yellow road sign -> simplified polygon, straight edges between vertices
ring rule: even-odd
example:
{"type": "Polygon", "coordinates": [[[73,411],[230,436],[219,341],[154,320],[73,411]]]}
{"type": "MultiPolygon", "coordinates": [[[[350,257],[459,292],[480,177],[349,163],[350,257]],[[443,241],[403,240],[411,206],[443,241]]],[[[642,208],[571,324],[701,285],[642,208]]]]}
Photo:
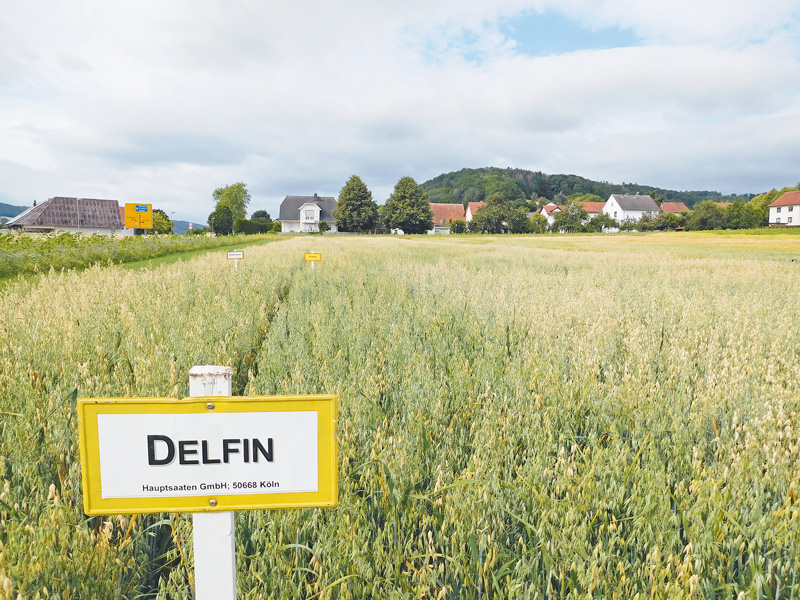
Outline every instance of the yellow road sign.
{"type": "Polygon", "coordinates": [[[244,251],[227,251],[227,259],[230,260],[235,260],[244,259],[244,251]]]}
{"type": "Polygon", "coordinates": [[[83,399],[78,402],[79,436],[85,513],[91,515],[166,512],[200,512],[336,506],[338,499],[337,451],[335,435],[337,412],[336,396],[329,395],[301,396],[227,397],[218,396],[185,398],[181,400],[161,398],[129,399],[83,399]]]}
{"type": "Polygon", "coordinates": [[[305,253],[304,257],[305,261],[310,261],[314,262],[321,261],[321,253],[305,253]]]}
{"type": "Polygon", "coordinates": [[[131,228],[152,229],[153,225],[152,204],[137,204],[125,203],[125,227],[131,229],[131,228]]]}

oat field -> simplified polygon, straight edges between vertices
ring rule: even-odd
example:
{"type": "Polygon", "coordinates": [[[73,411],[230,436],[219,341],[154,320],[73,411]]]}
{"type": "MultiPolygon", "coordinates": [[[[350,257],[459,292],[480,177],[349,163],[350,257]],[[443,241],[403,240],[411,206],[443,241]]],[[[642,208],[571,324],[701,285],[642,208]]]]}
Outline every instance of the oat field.
{"type": "Polygon", "coordinates": [[[800,239],[788,237],[657,234],[642,236],[457,237],[404,239],[381,237],[302,237],[250,249],[236,272],[221,252],[150,269],[126,270],[110,266],[46,275],[0,288],[0,599],[192,599],[191,519],[186,515],[86,517],[82,512],[75,407],[77,397],[188,396],[188,369],[197,364],[231,365],[235,395],[334,393],[339,395],[339,507],[236,514],[239,598],[476,598],[800,598],[800,264],[800,239]],[[324,256],[313,273],[302,257],[311,250],[324,256]]]}

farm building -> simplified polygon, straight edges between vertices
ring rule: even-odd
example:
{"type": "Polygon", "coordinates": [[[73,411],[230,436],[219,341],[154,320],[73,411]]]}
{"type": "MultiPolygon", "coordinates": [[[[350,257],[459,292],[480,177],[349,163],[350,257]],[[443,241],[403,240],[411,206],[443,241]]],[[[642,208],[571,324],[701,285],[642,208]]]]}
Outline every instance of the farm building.
{"type": "Polygon", "coordinates": [[[282,233],[305,232],[319,232],[319,223],[325,221],[330,227],[330,231],[337,232],[334,214],[338,202],[332,197],[320,197],[316,193],[312,196],[286,196],[280,206],[279,219],[282,233]]]}
{"type": "Polygon", "coordinates": [[[784,194],[769,206],[769,226],[796,226],[800,225],[800,191],[791,191],[784,194]]]}
{"type": "Polygon", "coordinates": [[[465,220],[465,208],[460,204],[431,203],[430,208],[433,215],[433,229],[428,231],[428,234],[450,234],[450,222],[458,220],[465,220]]]}
{"type": "Polygon", "coordinates": [[[6,224],[9,228],[26,233],[48,233],[60,231],[71,233],[110,235],[132,235],[133,231],[125,229],[120,204],[115,200],[65,197],[53,197],[26,210],[6,224]]]}

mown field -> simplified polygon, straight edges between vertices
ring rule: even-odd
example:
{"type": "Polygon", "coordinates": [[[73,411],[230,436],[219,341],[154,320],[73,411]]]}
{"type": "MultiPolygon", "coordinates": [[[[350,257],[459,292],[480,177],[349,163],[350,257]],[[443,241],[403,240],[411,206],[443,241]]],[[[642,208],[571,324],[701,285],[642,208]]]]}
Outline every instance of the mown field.
{"type": "Polygon", "coordinates": [[[337,508],[237,513],[239,598],[800,598],[800,422],[800,329],[796,322],[800,286],[800,239],[780,237],[659,234],[644,236],[585,236],[425,238],[299,238],[252,248],[236,272],[220,252],[149,269],[90,268],[82,272],[52,273],[0,289],[0,599],[192,598],[191,519],[186,515],[86,517],[82,512],[75,407],[77,397],[188,396],[188,370],[197,363],[234,366],[234,394],[338,393],[340,503],[337,508]],[[302,258],[306,251],[323,252],[314,274],[302,258]]]}

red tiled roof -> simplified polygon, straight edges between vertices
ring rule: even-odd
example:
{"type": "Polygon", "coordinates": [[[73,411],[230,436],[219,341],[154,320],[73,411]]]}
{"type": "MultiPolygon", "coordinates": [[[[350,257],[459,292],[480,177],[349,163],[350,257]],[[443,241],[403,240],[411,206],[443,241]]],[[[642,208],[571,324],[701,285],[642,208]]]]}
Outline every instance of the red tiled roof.
{"type": "Polygon", "coordinates": [[[555,210],[563,211],[565,207],[560,205],[547,204],[542,207],[545,211],[548,216],[552,214],[555,210]]]}
{"type": "Polygon", "coordinates": [[[471,213],[473,217],[481,207],[485,206],[485,202],[481,201],[479,202],[469,202],[467,208],[471,213]]]}
{"type": "Polygon", "coordinates": [[[777,206],[781,206],[800,205],[800,191],[792,191],[785,193],[773,203],[769,205],[770,207],[777,206]]]}
{"type": "Polygon", "coordinates": [[[683,211],[688,211],[689,209],[684,203],[680,202],[663,202],[661,205],[661,211],[665,213],[679,213],[683,211]]]}
{"type": "Polygon", "coordinates": [[[598,213],[602,212],[606,202],[584,202],[579,204],[586,212],[591,214],[598,213]]]}
{"type": "Polygon", "coordinates": [[[465,211],[463,205],[459,204],[430,203],[430,207],[433,214],[433,222],[435,226],[447,225],[448,222],[452,220],[465,220],[465,211]]]}
{"type": "Polygon", "coordinates": [[[726,208],[732,203],[728,202],[720,201],[722,202],[716,202],[717,205],[721,208],[726,208]]]}

